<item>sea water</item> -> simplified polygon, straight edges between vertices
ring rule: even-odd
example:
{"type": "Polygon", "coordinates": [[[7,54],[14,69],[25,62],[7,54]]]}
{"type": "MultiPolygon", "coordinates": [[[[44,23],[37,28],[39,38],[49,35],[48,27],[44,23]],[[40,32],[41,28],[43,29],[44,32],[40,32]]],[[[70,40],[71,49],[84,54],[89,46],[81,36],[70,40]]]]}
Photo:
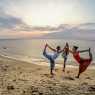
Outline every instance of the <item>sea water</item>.
{"type": "MultiPolygon", "coordinates": [[[[71,50],[74,44],[75,45],[79,47],[79,50],[84,50],[90,48],[91,48],[91,51],[93,55],[93,64],[95,60],[95,41],[89,40],[78,40],[74,39],[76,40],[64,39],[3,39],[1,40],[0,41],[0,55],[2,55],[8,57],[14,58],[20,60],[27,61],[31,63],[33,63],[33,62],[37,64],[39,64],[39,62],[43,62],[48,61],[45,57],[44,59],[43,52],[43,50],[46,43],[48,43],[51,47],[56,48],[56,46],[59,46],[57,45],[61,46],[61,49],[63,49],[65,45],[66,42],[68,42],[71,50]]],[[[89,58],[88,52],[84,52],[86,53],[82,53],[81,56],[85,58],[89,58]]],[[[69,62],[73,62],[74,60],[71,54],[69,54],[68,59],[69,62]]],[[[61,53],[59,57],[57,60],[57,62],[59,62],[63,60],[62,55],[61,57],[61,53]]],[[[47,47],[47,52],[51,52],[54,53],[49,49],[47,47]]]]}

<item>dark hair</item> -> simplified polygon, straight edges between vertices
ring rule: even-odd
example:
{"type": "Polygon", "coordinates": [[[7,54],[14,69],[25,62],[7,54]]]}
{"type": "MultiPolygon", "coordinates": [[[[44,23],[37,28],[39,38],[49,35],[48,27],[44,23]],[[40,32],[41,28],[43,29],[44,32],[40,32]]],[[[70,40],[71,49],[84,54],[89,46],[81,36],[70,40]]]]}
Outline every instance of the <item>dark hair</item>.
{"type": "Polygon", "coordinates": [[[79,47],[77,46],[73,46],[73,47],[76,51],[79,47]]]}
{"type": "Polygon", "coordinates": [[[61,50],[59,49],[62,47],[58,46],[56,48],[57,50],[61,50]]]}

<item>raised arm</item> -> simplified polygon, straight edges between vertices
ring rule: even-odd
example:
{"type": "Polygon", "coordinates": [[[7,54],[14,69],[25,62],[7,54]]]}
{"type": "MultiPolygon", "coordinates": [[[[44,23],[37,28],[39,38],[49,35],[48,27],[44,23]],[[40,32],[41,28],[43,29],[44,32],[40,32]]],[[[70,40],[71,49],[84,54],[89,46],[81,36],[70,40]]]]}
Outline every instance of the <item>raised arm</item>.
{"type": "Polygon", "coordinates": [[[73,51],[69,49],[69,52],[73,54],[73,51]]]}
{"type": "MultiPolygon", "coordinates": [[[[65,47],[66,48],[65,46],[61,51],[60,49],[60,53],[65,51],[65,47]]],[[[69,49],[68,48],[68,50],[69,50],[69,49]]]]}
{"type": "Polygon", "coordinates": [[[55,52],[56,52],[56,49],[53,48],[47,44],[48,48],[55,52]]]}

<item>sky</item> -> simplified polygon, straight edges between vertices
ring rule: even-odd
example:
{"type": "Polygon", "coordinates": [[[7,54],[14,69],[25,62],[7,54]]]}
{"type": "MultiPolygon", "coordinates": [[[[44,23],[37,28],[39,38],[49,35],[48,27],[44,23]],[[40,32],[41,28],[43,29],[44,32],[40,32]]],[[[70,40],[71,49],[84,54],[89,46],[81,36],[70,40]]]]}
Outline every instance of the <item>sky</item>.
{"type": "Polygon", "coordinates": [[[92,23],[95,22],[95,0],[0,0],[0,25],[4,27],[12,27],[23,24],[22,26],[28,25],[33,27],[34,26],[54,26],[52,27],[57,26],[61,24],[70,24],[70,25],[83,23],[90,22],[92,23]],[[9,26],[5,25],[8,24],[9,26]]]}

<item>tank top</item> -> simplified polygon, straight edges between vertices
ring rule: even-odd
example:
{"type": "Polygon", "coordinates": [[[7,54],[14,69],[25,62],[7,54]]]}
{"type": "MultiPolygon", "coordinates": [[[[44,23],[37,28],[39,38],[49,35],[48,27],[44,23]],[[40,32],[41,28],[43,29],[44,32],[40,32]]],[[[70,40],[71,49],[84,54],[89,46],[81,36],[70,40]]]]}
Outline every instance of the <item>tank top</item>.
{"type": "Polygon", "coordinates": [[[56,59],[59,55],[61,53],[55,52],[52,57],[54,59],[56,59]]]}

